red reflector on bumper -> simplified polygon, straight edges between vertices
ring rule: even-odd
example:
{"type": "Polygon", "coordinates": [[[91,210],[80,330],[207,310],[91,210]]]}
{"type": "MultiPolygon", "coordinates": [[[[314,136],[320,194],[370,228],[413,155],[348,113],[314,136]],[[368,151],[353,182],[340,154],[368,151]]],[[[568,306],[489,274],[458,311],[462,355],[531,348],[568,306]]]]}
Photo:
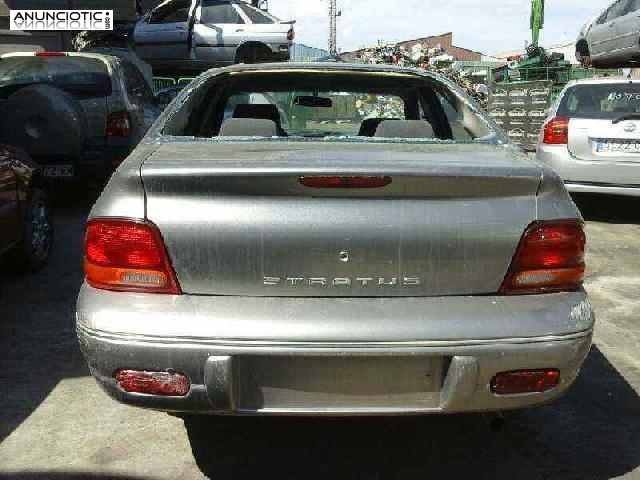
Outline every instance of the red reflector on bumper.
{"type": "Polygon", "coordinates": [[[172,372],[125,370],[121,370],[116,373],[115,377],[120,388],[127,392],[139,393],[155,395],[172,396],[186,396],[190,389],[190,380],[184,375],[172,372]]]}
{"type": "Polygon", "coordinates": [[[560,373],[558,369],[538,369],[536,370],[523,370],[497,373],[490,382],[490,388],[492,392],[499,395],[518,394],[524,393],[545,392],[559,385],[560,373]]]}

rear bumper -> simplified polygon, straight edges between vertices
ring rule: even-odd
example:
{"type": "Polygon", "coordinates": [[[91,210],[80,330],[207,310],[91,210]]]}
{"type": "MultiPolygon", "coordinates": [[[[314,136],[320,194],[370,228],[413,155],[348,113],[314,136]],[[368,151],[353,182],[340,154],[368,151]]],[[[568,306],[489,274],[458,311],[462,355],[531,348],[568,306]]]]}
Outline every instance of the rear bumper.
{"type": "Polygon", "coordinates": [[[78,302],[77,327],[80,345],[93,375],[110,396],[122,402],[143,407],[174,412],[234,415],[254,414],[275,415],[390,415],[498,410],[522,407],[551,401],[563,393],[575,379],[591,345],[594,316],[584,292],[528,297],[487,297],[399,299],[340,299],[352,305],[337,319],[335,309],[316,310],[322,302],[337,304],[336,299],[207,298],[203,299],[103,292],[84,286],[78,302]],[[113,378],[116,371],[123,368],[173,370],[189,376],[192,386],[186,397],[167,397],[128,393],[120,389],[113,378]],[[499,396],[490,392],[489,382],[496,373],[529,368],[559,368],[561,375],[561,385],[544,393],[499,396]],[[413,301],[422,307],[422,316],[415,318],[413,301]],[[403,312],[396,303],[384,300],[397,300],[408,305],[403,312]],[[168,305],[193,309],[166,311],[168,305]],[[325,322],[318,323],[318,316],[329,315],[325,322]],[[359,316],[363,307],[369,311],[369,316],[359,316]],[[158,334],[167,327],[173,334],[158,334]],[[232,317],[244,313],[244,321],[232,317]],[[234,313],[228,309],[233,305],[239,310],[234,313]]]}
{"type": "Polygon", "coordinates": [[[575,157],[570,153],[565,145],[542,145],[538,146],[536,156],[538,160],[556,171],[563,180],[568,191],[574,193],[597,193],[619,195],[640,196],[640,183],[636,185],[628,182],[634,182],[640,175],[640,163],[627,163],[608,161],[607,159],[590,161],[581,160],[575,157]]]}

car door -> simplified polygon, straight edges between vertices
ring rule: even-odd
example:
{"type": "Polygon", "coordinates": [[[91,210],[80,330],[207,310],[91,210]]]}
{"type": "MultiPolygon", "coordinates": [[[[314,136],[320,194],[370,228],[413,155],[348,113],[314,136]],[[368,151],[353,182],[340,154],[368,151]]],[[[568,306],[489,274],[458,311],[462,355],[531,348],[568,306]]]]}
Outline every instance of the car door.
{"type": "Polygon", "coordinates": [[[0,254],[19,238],[19,212],[17,196],[17,187],[15,173],[13,169],[13,157],[8,149],[0,144],[0,254]]]}
{"type": "Polygon", "coordinates": [[[234,2],[222,0],[203,0],[197,12],[193,40],[196,51],[196,58],[200,61],[205,61],[213,63],[228,64],[234,63],[237,48],[244,40],[246,36],[247,21],[234,2]]]}
{"type": "Polygon", "coordinates": [[[137,23],[134,32],[134,39],[138,56],[145,59],[157,59],[182,60],[190,58],[191,42],[191,31],[198,0],[172,0],[162,4],[150,12],[137,23]]]}
{"type": "Polygon", "coordinates": [[[614,28],[616,36],[614,48],[618,53],[618,55],[623,55],[635,53],[640,50],[640,0],[631,0],[627,5],[626,10],[616,19],[614,28]]]}
{"type": "Polygon", "coordinates": [[[616,51],[620,48],[617,44],[617,22],[620,16],[624,15],[630,0],[616,0],[595,23],[589,32],[588,37],[589,46],[592,59],[604,60],[615,57],[616,51]]]}

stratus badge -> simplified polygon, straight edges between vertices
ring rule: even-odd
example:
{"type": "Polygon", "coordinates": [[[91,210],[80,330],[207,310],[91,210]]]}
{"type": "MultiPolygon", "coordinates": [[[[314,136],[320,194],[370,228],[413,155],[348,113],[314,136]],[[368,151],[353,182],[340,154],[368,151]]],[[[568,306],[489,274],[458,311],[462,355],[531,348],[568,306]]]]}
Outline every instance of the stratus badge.
{"type": "Polygon", "coordinates": [[[310,286],[325,287],[331,286],[338,287],[350,287],[354,286],[363,287],[389,287],[412,286],[417,286],[421,284],[421,277],[385,277],[381,276],[343,277],[313,277],[291,276],[284,277],[270,276],[265,276],[263,279],[263,286],[268,287],[279,286],[284,285],[294,287],[310,286]]]}

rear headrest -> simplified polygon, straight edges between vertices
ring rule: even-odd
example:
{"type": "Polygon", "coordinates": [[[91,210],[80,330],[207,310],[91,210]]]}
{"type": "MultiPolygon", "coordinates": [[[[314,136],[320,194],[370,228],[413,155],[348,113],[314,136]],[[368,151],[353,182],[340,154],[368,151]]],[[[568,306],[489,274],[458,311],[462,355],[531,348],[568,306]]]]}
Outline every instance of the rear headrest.
{"type": "Polygon", "coordinates": [[[267,119],[276,122],[280,122],[280,115],[276,105],[270,104],[240,104],[235,107],[233,118],[244,118],[267,119]]]}
{"type": "Polygon", "coordinates": [[[362,121],[358,135],[358,136],[362,136],[373,137],[375,134],[377,128],[382,121],[389,120],[395,120],[397,119],[374,118],[370,118],[362,121]]]}
{"type": "Polygon", "coordinates": [[[375,137],[398,138],[434,138],[434,131],[430,123],[424,120],[383,120],[376,130],[375,137]]]}
{"type": "Polygon", "coordinates": [[[254,136],[267,137],[278,136],[277,126],[274,121],[266,119],[242,118],[229,118],[224,121],[220,128],[219,136],[254,136]]]}
{"type": "Polygon", "coordinates": [[[276,105],[272,104],[240,104],[235,107],[234,111],[233,118],[244,118],[263,119],[272,120],[276,125],[278,135],[282,136],[286,135],[283,129],[282,130],[280,113],[276,105]]]}

